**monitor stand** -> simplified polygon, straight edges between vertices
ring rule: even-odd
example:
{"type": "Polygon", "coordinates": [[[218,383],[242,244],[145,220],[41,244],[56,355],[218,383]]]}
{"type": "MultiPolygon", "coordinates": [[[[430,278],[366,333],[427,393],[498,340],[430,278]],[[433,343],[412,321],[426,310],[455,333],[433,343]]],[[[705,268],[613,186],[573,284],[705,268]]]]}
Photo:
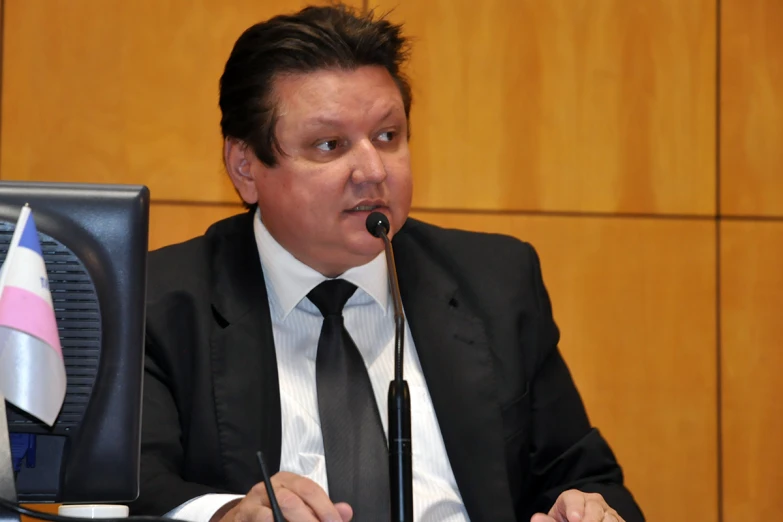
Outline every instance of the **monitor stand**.
{"type": "MultiPolygon", "coordinates": [[[[6,402],[4,397],[0,394],[0,497],[12,503],[16,504],[17,500],[14,474],[11,450],[9,433],[6,414],[6,402]]],[[[20,518],[18,514],[0,506],[0,522],[20,522],[20,518]]]]}

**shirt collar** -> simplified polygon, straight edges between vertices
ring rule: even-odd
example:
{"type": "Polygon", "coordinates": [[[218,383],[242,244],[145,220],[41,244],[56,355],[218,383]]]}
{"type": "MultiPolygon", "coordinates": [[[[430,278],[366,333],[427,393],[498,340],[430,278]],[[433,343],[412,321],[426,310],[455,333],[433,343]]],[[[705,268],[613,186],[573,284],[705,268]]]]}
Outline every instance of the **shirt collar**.
{"type": "MultiPolygon", "coordinates": [[[[268,291],[272,293],[281,307],[283,320],[312,289],[328,278],[300,261],[279,244],[264,225],[259,210],[257,210],[253,221],[255,237],[263,270],[270,287],[268,291]]],[[[352,283],[374,299],[386,313],[388,304],[389,295],[387,266],[384,251],[365,265],[352,268],[338,277],[352,283]]]]}

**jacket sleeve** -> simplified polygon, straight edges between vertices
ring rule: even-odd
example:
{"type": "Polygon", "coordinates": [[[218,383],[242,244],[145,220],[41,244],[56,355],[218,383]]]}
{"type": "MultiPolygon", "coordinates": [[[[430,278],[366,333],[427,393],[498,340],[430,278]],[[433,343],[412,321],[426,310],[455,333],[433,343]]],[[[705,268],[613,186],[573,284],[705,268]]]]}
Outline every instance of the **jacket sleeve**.
{"type": "Polygon", "coordinates": [[[625,487],[623,472],[610,447],[599,431],[590,424],[584,405],[568,368],[557,346],[559,334],[553,318],[550,301],[542,279],[539,259],[534,250],[533,286],[536,290],[539,316],[542,323],[538,346],[532,364],[534,369],[530,384],[532,434],[530,449],[530,461],[532,465],[532,481],[535,491],[533,506],[537,512],[548,512],[562,492],[571,489],[601,494],[609,505],[621,515],[626,522],[644,522],[644,516],[629,490],[625,487]]]}
{"type": "Polygon", "coordinates": [[[141,477],[139,498],[129,506],[132,514],[155,515],[162,515],[192,499],[208,493],[228,493],[223,490],[205,485],[189,482],[182,478],[184,453],[180,416],[174,397],[168,364],[160,349],[148,335],[146,345],[141,447],[141,477]]]}

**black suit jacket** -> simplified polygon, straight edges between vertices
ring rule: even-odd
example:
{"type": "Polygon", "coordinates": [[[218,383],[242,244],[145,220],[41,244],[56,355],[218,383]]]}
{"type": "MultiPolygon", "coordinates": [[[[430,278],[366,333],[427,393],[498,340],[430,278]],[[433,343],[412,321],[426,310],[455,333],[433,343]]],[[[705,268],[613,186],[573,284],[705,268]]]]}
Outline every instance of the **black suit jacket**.
{"type": "MultiPolygon", "coordinates": [[[[600,493],[629,522],[644,520],[623,482],[622,471],[607,443],[589,423],[581,399],[557,347],[559,336],[533,247],[510,237],[442,229],[411,219],[393,238],[402,299],[453,471],[469,516],[474,521],[527,521],[535,511],[548,511],[561,491],[571,488],[600,493]]],[[[144,392],[140,497],[132,506],[133,513],[162,514],[191,498],[209,492],[245,493],[261,479],[254,452],[263,450],[273,473],[279,469],[281,438],[280,401],[274,343],[265,285],[252,228],[252,212],[215,223],[204,236],[154,252],[149,257],[146,365],[144,392]]]]}

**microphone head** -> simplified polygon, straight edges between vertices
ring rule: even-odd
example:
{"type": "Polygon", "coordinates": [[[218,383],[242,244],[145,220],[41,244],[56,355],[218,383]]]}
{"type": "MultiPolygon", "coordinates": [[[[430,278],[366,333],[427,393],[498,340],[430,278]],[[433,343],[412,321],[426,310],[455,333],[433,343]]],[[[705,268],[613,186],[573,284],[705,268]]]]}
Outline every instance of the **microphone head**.
{"type": "Polygon", "coordinates": [[[388,219],[382,212],[371,212],[366,221],[366,228],[375,237],[381,238],[382,234],[389,234],[390,226],[388,219]]]}

